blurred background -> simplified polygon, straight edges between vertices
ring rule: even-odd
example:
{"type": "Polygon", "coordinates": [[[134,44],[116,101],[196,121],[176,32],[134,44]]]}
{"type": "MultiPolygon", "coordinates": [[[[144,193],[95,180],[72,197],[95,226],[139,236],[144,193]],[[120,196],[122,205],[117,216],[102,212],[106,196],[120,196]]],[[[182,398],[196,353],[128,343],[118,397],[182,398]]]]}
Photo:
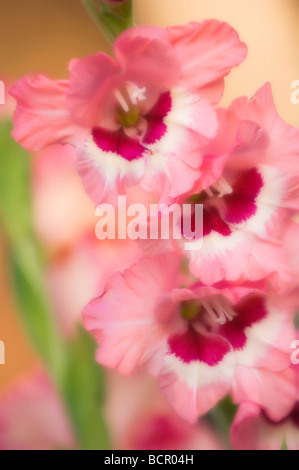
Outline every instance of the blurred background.
{"type": "MultiPolygon", "coordinates": [[[[247,60],[227,78],[225,94],[222,103],[226,106],[236,96],[253,94],[266,80],[272,83],[275,102],[280,113],[287,122],[299,127],[299,106],[291,103],[291,83],[299,78],[299,0],[293,0],[183,0],[134,0],[135,20],[137,24],[173,25],[213,18],[229,22],[238,32],[242,40],[247,44],[249,52],[247,60]]],[[[99,265],[106,273],[116,249],[123,254],[123,246],[117,246],[93,247],[92,234],[94,227],[93,209],[81,187],[74,170],[71,151],[60,158],[57,151],[54,156],[48,152],[33,157],[33,167],[34,225],[47,254],[47,288],[63,330],[68,334],[71,327],[70,315],[74,318],[88,297],[99,291],[104,282],[99,271],[99,265]],[[80,298],[69,300],[85,266],[94,276],[94,283],[88,281],[80,298]],[[81,216],[79,224],[74,220],[74,213],[81,216]],[[73,250],[75,243],[80,249],[73,250]]],[[[0,77],[7,85],[26,74],[42,73],[54,78],[66,78],[68,61],[74,57],[81,57],[101,50],[111,54],[111,46],[90,18],[79,0],[0,0],[0,77]]],[[[40,367],[38,358],[29,340],[19,316],[7,269],[7,248],[4,235],[0,233],[0,339],[5,343],[6,365],[0,365],[0,394],[21,377],[40,367]]],[[[119,416],[118,408],[120,399],[117,395],[119,388],[123,394],[128,382],[112,375],[107,381],[118,384],[111,391],[113,405],[106,403],[109,416],[119,416]]],[[[138,256],[132,247],[126,248],[127,258],[122,261],[122,269],[138,256]]],[[[150,404],[144,399],[140,405],[140,409],[163,406],[150,404]]],[[[141,379],[139,387],[149,390],[149,384],[141,379]]],[[[213,440],[213,445],[222,446],[213,440]]],[[[119,422],[116,427],[121,428],[119,422]]]]}

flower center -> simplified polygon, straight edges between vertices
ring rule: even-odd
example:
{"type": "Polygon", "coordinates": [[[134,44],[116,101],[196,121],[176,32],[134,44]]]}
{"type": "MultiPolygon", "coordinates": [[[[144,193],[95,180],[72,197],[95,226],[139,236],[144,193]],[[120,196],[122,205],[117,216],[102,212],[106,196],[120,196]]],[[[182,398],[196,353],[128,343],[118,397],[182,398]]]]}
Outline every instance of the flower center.
{"type": "Polygon", "coordinates": [[[200,307],[197,301],[193,300],[189,300],[187,301],[183,301],[181,304],[181,314],[183,318],[189,321],[196,319],[200,312],[200,307]]]}
{"type": "Polygon", "coordinates": [[[215,183],[207,189],[206,188],[205,192],[209,197],[214,198],[214,197],[223,198],[224,195],[231,194],[233,191],[232,187],[229,184],[224,178],[222,178],[217,182],[215,183]]]}
{"type": "Polygon", "coordinates": [[[114,95],[119,105],[117,110],[116,117],[117,121],[121,123],[124,128],[136,126],[139,122],[141,116],[141,112],[138,106],[138,103],[146,99],[146,87],[140,88],[135,84],[131,82],[126,82],[124,87],[120,90],[121,89],[114,90],[114,95]]]}
{"type": "Polygon", "coordinates": [[[221,296],[210,296],[200,301],[205,311],[209,316],[213,322],[219,323],[220,325],[224,325],[227,321],[231,322],[237,314],[233,309],[229,301],[225,298],[221,296]]]}
{"type": "Polygon", "coordinates": [[[136,107],[132,107],[132,108],[127,111],[127,112],[122,109],[122,108],[118,110],[117,115],[117,121],[121,123],[123,127],[132,127],[137,125],[139,121],[140,117],[140,113],[136,107]]]}
{"type": "Polygon", "coordinates": [[[212,185],[208,188],[204,190],[197,194],[194,194],[189,197],[186,202],[190,204],[200,204],[210,202],[213,200],[217,205],[217,198],[222,199],[224,196],[232,194],[234,190],[228,182],[222,177],[220,180],[212,185]]]}
{"type": "Polygon", "coordinates": [[[201,301],[193,300],[183,301],[181,304],[181,314],[183,318],[192,323],[192,326],[196,329],[201,329],[201,324],[212,323],[212,325],[217,324],[224,325],[227,321],[229,322],[233,320],[237,313],[233,309],[229,301],[225,297],[215,295],[214,296],[210,296],[200,300],[201,301]]]}

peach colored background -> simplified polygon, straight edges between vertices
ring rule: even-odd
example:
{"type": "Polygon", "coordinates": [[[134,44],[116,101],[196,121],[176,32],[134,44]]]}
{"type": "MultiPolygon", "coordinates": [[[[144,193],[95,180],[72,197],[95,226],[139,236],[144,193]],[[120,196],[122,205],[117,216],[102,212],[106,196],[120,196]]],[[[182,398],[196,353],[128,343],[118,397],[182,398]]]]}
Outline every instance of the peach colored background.
{"type": "MultiPolygon", "coordinates": [[[[234,70],[228,79],[223,103],[228,104],[234,97],[244,94],[250,95],[266,81],[271,81],[277,106],[281,114],[289,123],[299,126],[299,107],[290,103],[290,85],[293,80],[299,79],[299,0],[135,0],[135,23],[144,24],[149,23],[164,26],[184,23],[193,20],[200,21],[207,18],[215,18],[227,21],[235,27],[249,48],[248,60],[238,70],[234,70]]],[[[0,75],[12,80],[26,73],[43,72],[55,78],[67,76],[67,63],[73,57],[79,57],[102,50],[110,53],[112,49],[85,12],[79,0],[0,0],[0,75]]],[[[9,282],[5,266],[5,246],[0,239],[0,339],[5,342],[6,348],[7,364],[0,367],[0,387],[31,366],[34,361],[34,354],[18,321],[14,304],[9,291],[9,282]]]]}

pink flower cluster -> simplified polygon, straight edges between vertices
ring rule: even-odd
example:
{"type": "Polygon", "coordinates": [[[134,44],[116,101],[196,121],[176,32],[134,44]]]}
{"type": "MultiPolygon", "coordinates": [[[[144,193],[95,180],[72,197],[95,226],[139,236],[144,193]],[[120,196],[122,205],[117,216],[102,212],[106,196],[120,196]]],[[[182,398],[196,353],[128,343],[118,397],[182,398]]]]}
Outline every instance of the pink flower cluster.
{"type": "Polygon", "coordinates": [[[248,413],[257,420],[261,411],[270,423],[279,422],[291,413],[299,397],[294,367],[290,367],[290,344],[296,336],[293,319],[299,304],[299,266],[296,245],[299,227],[294,219],[299,209],[299,131],[285,123],[277,113],[269,84],[264,85],[251,99],[238,98],[226,109],[217,106],[223,94],[225,76],[246,58],[247,48],[228,24],[212,20],[165,29],[153,27],[136,27],[121,34],[114,44],[115,59],[101,53],[70,62],[70,79],[53,81],[41,75],[23,78],[10,89],[17,103],[14,119],[13,137],[29,151],[36,151],[53,144],[70,144],[76,149],[78,170],[85,190],[96,205],[105,202],[116,204],[118,196],[137,186],[152,194],[161,203],[203,203],[203,249],[185,252],[180,244],[153,242],[149,253],[123,274],[117,272],[108,281],[101,296],[90,302],[83,312],[84,325],[94,336],[98,342],[97,361],[127,375],[142,369],[156,377],[162,391],[180,416],[192,423],[216,405],[225,395],[230,394],[235,403],[242,404],[233,431],[235,443],[248,413]]]}

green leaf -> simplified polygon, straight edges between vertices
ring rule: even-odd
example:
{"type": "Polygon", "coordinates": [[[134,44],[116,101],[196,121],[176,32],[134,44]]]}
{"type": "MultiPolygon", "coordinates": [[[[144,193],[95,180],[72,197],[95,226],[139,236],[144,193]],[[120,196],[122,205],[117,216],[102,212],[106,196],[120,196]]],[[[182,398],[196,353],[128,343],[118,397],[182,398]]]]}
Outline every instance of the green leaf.
{"type": "Polygon", "coordinates": [[[132,0],[128,0],[119,3],[115,2],[107,3],[100,0],[82,0],[83,4],[93,19],[108,39],[109,41],[113,43],[117,36],[134,25],[133,18],[133,13],[132,0]]]}
{"type": "Polygon", "coordinates": [[[49,308],[47,299],[44,291],[43,278],[43,272],[34,241],[28,237],[12,248],[10,255],[12,279],[13,286],[22,319],[29,336],[35,348],[45,363],[53,378],[58,386],[62,379],[64,370],[65,351],[62,338],[54,320],[53,314],[49,308]]]}
{"type": "Polygon", "coordinates": [[[24,150],[14,141],[10,135],[12,125],[10,121],[1,122],[0,129],[0,219],[7,237],[9,238],[9,242],[13,244],[26,234],[31,233],[31,229],[30,222],[31,218],[30,201],[30,166],[28,153],[24,150]]]}
{"type": "Polygon", "coordinates": [[[75,339],[70,343],[69,352],[69,362],[67,372],[65,379],[65,391],[68,404],[79,441],[82,449],[89,450],[95,450],[108,449],[108,445],[107,430],[103,420],[100,404],[103,400],[104,380],[102,369],[94,360],[96,346],[93,339],[82,327],[78,327],[78,333],[75,339]]]}
{"type": "Polygon", "coordinates": [[[79,330],[77,336],[71,341],[67,341],[62,335],[54,319],[45,290],[44,277],[44,268],[42,251],[34,234],[32,223],[31,208],[30,155],[14,142],[10,135],[11,122],[0,123],[0,221],[7,240],[8,256],[13,288],[23,322],[32,342],[45,364],[59,391],[69,413],[69,419],[75,430],[79,447],[83,449],[103,449],[108,448],[107,437],[107,431],[103,421],[100,406],[103,395],[103,378],[101,370],[94,360],[95,347],[90,337],[83,329],[79,330]]]}
{"type": "Polygon", "coordinates": [[[6,236],[10,263],[10,270],[12,277],[12,282],[20,312],[29,335],[34,345],[51,372],[54,379],[59,382],[62,373],[64,353],[62,341],[47,302],[43,280],[43,269],[40,249],[34,235],[31,222],[30,165],[30,155],[14,141],[10,135],[12,124],[7,121],[0,124],[0,220],[6,236]]]}
{"type": "Polygon", "coordinates": [[[288,450],[288,448],[286,438],[286,434],[284,434],[282,445],[281,450],[288,450]]]}

